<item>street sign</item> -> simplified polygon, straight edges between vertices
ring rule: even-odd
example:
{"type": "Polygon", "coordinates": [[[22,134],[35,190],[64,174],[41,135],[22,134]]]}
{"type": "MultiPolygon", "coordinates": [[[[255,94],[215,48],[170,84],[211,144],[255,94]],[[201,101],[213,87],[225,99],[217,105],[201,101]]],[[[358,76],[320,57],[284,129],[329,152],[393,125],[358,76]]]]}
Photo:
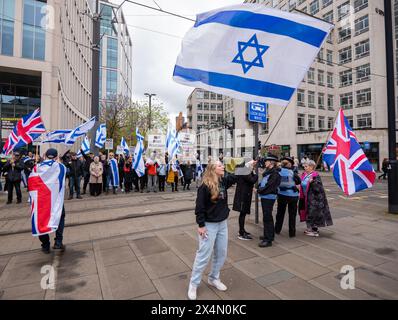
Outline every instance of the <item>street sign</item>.
{"type": "Polygon", "coordinates": [[[264,103],[249,103],[248,110],[248,117],[250,122],[267,123],[267,118],[268,104],[264,103]]]}
{"type": "Polygon", "coordinates": [[[113,139],[106,139],[105,144],[105,148],[106,150],[110,150],[113,149],[113,139]]]}

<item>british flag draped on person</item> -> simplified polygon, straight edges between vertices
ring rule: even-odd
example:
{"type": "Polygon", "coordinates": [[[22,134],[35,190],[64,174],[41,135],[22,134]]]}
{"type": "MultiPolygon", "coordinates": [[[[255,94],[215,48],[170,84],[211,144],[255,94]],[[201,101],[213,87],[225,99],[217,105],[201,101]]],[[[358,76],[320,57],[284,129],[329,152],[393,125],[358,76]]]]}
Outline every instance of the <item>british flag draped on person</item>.
{"type": "Polygon", "coordinates": [[[53,249],[64,251],[65,247],[63,244],[63,234],[65,214],[64,204],[65,182],[66,167],[61,163],[57,162],[58,154],[57,150],[50,148],[45,153],[45,160],[35,166],[28,180],[28,188],[31,201],[31,215],[32,235],[38,237],[42,244],[42,250],[45,254],[50,252],[50,242],[49,233],[56,233],[53,249]]]}
{"type": "Polygon", "coordinates": [[[346,195],[351,195],[355,193],[372,187],[376,178],[376,174],[372,166],[358,142],[357,138],[344,115],[343,111],[341,108],[335,123],[335,126],[330,138],[323,151],[323,159],[330,167],[336,182],[338,185],[346,195]]]}

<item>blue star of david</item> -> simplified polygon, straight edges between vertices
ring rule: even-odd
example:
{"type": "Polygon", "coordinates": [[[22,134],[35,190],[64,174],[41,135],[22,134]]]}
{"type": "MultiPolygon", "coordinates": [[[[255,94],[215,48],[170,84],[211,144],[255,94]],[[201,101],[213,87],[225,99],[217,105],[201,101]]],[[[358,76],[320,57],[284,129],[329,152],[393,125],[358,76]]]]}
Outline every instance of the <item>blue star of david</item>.
{"type": "Polygon", "coordinates": [[[244,42],[240,41],[238,43],[238,53],[231,62],[233,63],[237,63],[242,65],[243,72],[246,74],[252,67],[259,67],[264,68],[263,60],[262,57],[269,48],[269,46],[259,44],[255,33],[248,42],[244,42]],[[256,48],[257,56],[251,61],[245,61],[243,55],[245,51],[248,47],[256,48]]]}

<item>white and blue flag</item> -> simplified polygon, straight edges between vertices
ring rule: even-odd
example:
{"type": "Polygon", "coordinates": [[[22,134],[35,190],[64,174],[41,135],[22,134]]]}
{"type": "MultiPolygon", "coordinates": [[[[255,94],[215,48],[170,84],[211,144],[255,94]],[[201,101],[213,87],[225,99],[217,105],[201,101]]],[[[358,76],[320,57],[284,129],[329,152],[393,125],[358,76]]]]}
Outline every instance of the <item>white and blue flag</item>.
{"type": "Polygon", "coordinates": [[[101,124],[97,129],[96,133],[95,142],[95,146],[101,149],[102,147],[103,149],[106,139],[106,124],[101,124]]]}
{"type": "Polygon", "coordinates": [[[119,177],[118,164],[116,159],[114,158],[109,161],[110,168],[111,172],[110,170],[111,175],[109,181],[109,186],[111,186],[115,188],[119,186],[119,177]]]}
{"type": "Polygon", "coordinates": [[[129,147],[124,137],[122,137],[121,140],[121,145],[123,149],[123,152],[127,155],[129,155],[129,147]]]}
{"type": "Polygon", "coordinates": [[[89,120],[77,127],[67,136],[65,140],[65,144],[72,145],[76,142],[77,138],[78,138],[85,135],[92,129],[95,124],[95,116],[89,120]]]}
{"type": "Polygon", "coordinates": [[[198,15],[195,24],[185,36],[182,42],[182,47],[175,66],[173,78],[176,82],[189,86],[201,88],[245,101],[264,102],[284,106],[288,104],[297,88],[300,84],[317,55],[323,43],[333,28],[332,24],[304,15],[296,14],[266,7],[261,4],[244,4],[226,7],[203,13],[198,15]]]}
{"type": "Polygon", "coordinates": [[[177,154],[178,150],[180,147],[180,143],[178,138],[178,134],[174,128],[172,128],[168,127],[168,129],[166,137],[166,151],[167,151],[169,155],[169,159],[172,160],[175,156],[177,154]]]}
{"type": "Polygon", "coordinates": [[[139,132],[138,128],[136,128],[136,132],[137,144],[134,151],[134,157],[132,165],[133,168],[136,172],[139,177],[142,177],[145,173],[145,166],[143,158],[144,146],[144,138],[139,132]]]}
{"type": "Polygon", "coordinates": [[[49,143],[60,144],[73,145],[76,141],[76,139],[86,134],[90,130],[91,130],[95,123],[95,117],[92,117],[91,119],[72,130],[73,129],[65,129],[55,130],[48,133],[44,135],[44,139],[41,143],[49,143]]]}
{"type": "Polygon", "coordinates": [[[90,151],[90,142],[87,136],[86,135],[82,142],[81,147],[77,154],[78,157],[80,157],[84,154],[85,155],[87,155],[90,151]],[[83,153],[82,152],[83,150],[83,153]]]}

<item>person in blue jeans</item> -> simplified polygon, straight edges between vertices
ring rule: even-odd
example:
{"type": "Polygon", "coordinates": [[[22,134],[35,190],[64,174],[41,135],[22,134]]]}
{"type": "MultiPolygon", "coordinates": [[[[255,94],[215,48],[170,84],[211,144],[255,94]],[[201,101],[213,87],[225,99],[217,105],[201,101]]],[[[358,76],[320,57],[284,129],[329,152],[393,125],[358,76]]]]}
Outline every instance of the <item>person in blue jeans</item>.
{"type": "Polygon", "coordinates": [[[224,176],[224,165],[219,161],[208,165],[204,174],[202,184],[199,188],[197,194],[195,213],[198,226],[198,233],[199,247],[197,251],[194,263],[188,291],[188,298],[191,300],[196,300],[197,294],[197,289],[200,284],[203,272],[212,256],[212,268],[208,278],[209,285],[216,287],[219,291],[224,291],[228,289],[220,280],[220,271],[225,261],[227,255],[228,237],[228,229],[227,220],[229,213],[227,194],[227,189],[237,182],[237,178],[233,175],[224,176]]]}
{"type": "Polygon", "coordinates": [[[274,226],[274,222],[272,213],[274,204],[277,198],[278,190],[281,181],[281,177],[279,173],[279,170],[276,166],[278,159],[275,155],[268,155],[265,159],[265,167],[266,169],[264,173],[260,184],[258,188],[258,192],[261,202],[263,212],[263,216],[264,234],[260,239],[259,247],[271,247],[274,240],[275,232],[274,226]]]}

